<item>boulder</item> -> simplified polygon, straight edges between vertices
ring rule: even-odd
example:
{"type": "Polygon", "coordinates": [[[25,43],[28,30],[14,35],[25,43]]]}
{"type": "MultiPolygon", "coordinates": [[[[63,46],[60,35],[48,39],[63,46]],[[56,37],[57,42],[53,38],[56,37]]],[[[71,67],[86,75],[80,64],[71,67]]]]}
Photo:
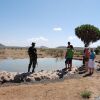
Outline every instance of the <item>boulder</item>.
{"type": "Polygon", "coordinates": [[[72,71],[68,71],[70,72],[66,71],[68,72],[61,70],[48,71],[44,71],[44,70],[38,72],[32,73],[21,73],[13,72],[1,71],[0,74],[0,81],[1,83],[8,82],[20,83],[23,82],[34,82],[44,80],[52,80],[56,79],[63,78],[63,76],[67,76],[67,72],[68,74],[73,74],[77,72],[78,71],[77,67],[73,66],[72,69],[72,71]]]}

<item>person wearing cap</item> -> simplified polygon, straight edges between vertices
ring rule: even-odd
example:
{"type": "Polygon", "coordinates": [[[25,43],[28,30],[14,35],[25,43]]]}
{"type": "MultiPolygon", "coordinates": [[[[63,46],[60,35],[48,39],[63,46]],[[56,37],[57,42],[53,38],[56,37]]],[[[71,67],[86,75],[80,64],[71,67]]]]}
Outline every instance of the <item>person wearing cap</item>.
{"type": "Polygon", "coordinates": [[[72,68],[72,61],[74,53],[74,49],[72,45],[71,46],[69,41],[68,44],[66,53],[65,60],[66,58],[65,63],[66,69],[65,67],[66,71],[68,68],[70,72],[72,68]]]}
{"type": "Polygon", "coordinates": [[[28,53],[30,60],[28,68],[28,72],[30,72],[31,65],[33,67],[32,72],[33,73],[35,69],[37,62],[37,51],[35,47],[35,43],[33,42],[32,41],[32,46],[30,48],[29,46],[28,53]]]}

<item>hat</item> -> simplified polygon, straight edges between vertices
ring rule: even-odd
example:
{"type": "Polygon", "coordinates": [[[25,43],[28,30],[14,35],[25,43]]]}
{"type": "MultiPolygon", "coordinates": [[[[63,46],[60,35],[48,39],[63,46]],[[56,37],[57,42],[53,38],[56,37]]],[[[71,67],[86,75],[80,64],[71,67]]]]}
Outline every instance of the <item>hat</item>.
{"type": "Polygon", "coordinates": [[[32,41],[32,45],[35,45],[34,41],[33,43],[32,41]]]}
{"type": "Polygon", "coordinates": [[[67,43],[70,44],[70,42],[67,43]]]}

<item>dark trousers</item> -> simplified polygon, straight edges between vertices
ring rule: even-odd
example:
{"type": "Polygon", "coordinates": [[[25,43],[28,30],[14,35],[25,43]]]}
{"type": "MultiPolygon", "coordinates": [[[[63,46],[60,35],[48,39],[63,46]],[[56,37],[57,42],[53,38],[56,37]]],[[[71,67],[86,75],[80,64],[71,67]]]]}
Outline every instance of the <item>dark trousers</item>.
{"type": "Polygon", "coordinates": [[[85,65],[85,56],[83,56],[83,65],[85,65]]]}
{"type": "Polygon", "coordinates": [[[37,60],[37,59],[30,58],[30,60],[28,68],[28,72],[30,72],[30,71],[31,65],[33,69],[32,70],[33,73],[36,66],[37,60]]]}

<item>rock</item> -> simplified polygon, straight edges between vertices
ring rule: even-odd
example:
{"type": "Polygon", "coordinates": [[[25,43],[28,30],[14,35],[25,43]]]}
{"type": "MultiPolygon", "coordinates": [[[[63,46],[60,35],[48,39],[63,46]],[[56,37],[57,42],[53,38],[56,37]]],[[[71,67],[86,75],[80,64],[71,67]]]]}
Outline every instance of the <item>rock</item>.
{"type": "Polygon", "coordinates": [[[98,63],[100,63],[100,60],[98,60],[98,63]]]}
{"type": "Polygon", "coordinates": [[[100,63],[100,60],[98,60],[94,62],[100,63]]]}
{"type": "Polygon", "coordinates": [[[82,66],[78,68],[78,71],[82,71],[86,69],[85,66],[82,66]]]}
{"type": "MultiPolygon", "coordinates": [[[[41,70],[43,71],[32,73],[19,73],[2,71],[0,73],[0,83],[11,82],[17,83],[26,82],[34,82],[44,80],[50,80],[59,79],[60,77],[63,78],[63,76],[67,75],[68,72],[67,72],[60,70],[49,71],[45,71],[41,70]]],[[[73,66],[75,67],[72,67],[72,71],[69,72],[69,74],[73,74],[77,72],[78,68],[77,70],[77,67],[73,66]]]]}
{"type": "Polygon", "coordinates": [[[77,71],[78,73],[78,68],[74,66],[73,68],[72,66],[72,72],[76,73],[77,71]]]}
{"type": "Polygon", "coordinates": [[[40,81],[42,79],[39,77],[35,77],[35,78],[36,81],[40,81]]]}
{"type": "Polygon", "coordinates": [[[8,82],[12,82],[13,81],[15,76],[17,73],[13,72],[14,73],[10,72],[2,71],[0,73],[0,82],[4,82],[2,83],[8,82]]]}
{"type": "Polygon", "coordinates": [[[17,74],[14,78],[14,82],[18,83],[25,82],[26,81],[26,77],[30,75],[32,73],[20,73],[22,74],[17,74]]]}
{"type": "Polygon", "coordinates": [[[35,82],[35,78],[33,77],[31,77],[27,76],[26,78],[26,82],[35,82]]]}

